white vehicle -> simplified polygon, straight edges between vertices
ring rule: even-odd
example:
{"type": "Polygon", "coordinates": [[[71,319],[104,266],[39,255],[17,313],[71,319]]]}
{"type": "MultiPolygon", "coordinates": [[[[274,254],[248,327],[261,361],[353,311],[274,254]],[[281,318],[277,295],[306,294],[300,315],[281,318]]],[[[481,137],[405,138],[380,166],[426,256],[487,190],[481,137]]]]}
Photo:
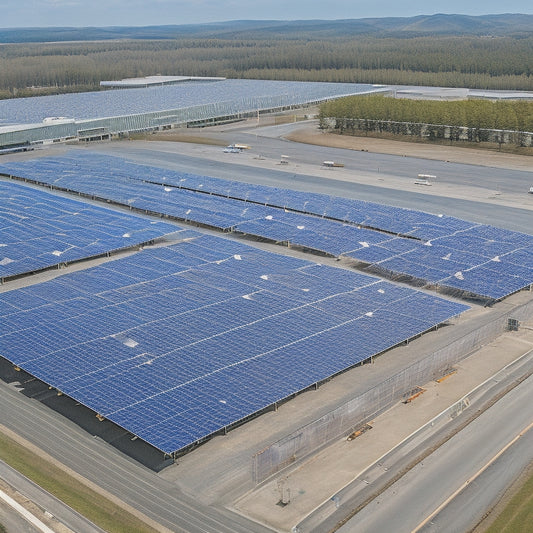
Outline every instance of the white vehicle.
{"type": "Polygon", "coordinates": [[[437,179],[435,175],[423,174],[418,174],[416,179],[414,183],[418,185],[432,186],[431,180],[437,179]]]}
{"type": "Polygon", "coordinates": [[[533,194],[533,186],[531,187],[530,187],[528,192],[530,193],[528,194],[533,194]]]}
{"type": "Polygon", "coordinates": [[[225,153],[241,153],[242,150],[241,149],[231,145],[223,149],[224,154],[225,153]]]}
{"type": "Polygon", "coordinates": [[[342,163],[337,162],[333,161],[323,161],[323,166],[330,167],[344,167],[344,164],[342,163]]]}

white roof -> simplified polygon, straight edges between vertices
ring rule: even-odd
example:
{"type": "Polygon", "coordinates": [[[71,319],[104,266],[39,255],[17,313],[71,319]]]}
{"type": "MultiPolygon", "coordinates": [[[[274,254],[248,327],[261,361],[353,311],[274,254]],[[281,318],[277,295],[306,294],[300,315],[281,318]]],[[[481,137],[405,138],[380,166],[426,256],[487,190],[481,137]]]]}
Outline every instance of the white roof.
{"type": "Polygon", "coordinates": [[[154,85],[169,84],[187,81],[216,81],[223,80],[226,78],[218,77],[206,77],[184,76],[165,76],[157,75],[155,76],[150,76],[134,78],[130,78],[112,81],[101,81],[99,85],[110,87],[133,87],[154,85]]]}

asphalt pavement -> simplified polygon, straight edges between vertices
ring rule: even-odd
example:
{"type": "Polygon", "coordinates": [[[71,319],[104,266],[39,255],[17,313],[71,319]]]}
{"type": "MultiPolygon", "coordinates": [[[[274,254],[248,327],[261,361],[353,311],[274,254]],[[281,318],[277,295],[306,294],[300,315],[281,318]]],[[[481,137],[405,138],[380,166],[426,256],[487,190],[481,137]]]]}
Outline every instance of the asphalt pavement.
{"type": "Polygon", "coordinates": [[[49,513],[49,517],[54,517],[57,521],[65,525],[71,530],[77,533],[104,533],[104,530],[96,526],[85,517],[74,510],[8,465],[3,461],[0,460],[0,478],[19,493],[32,502],[37,502],[43,513],[49,513]]]}
{"type": "MultiPolygon", "coordinates": [[[[532,212],[529,205],[511,207],[516,193],[531,181],[532,173],[409,158],[302,145],[254,133],[241,132],[238,141],[251,143],[252,151],[241,154],[223,154],[221,147],[190,145],[184,143],[126,142],[92,145],[89,149],[127,157],[138,162],[241,181],[344,196],[455,216],[519,231],[533,233],[532,212]],[[419,192],[412,184],[413,178],[420,172],[437,175],[449,194],[441,196],[436,192],[419,192]],[[345,168],[328,171],[321,167],[322,160],[343,160],[345,168]],[[454,191],[458,186],[472,192],[471,199],[461,198],[454,191]],[[281,169],[279,160],[281,154],[289,155],[289,167],[281,169]],[[406,190],[396,183],[405,183],[406,190]]],[[[37,446],[52,458],[62,463],[74,474],[79,476],[132,512],[176,532],[261,533],[271,530],[238,514],[217,506],[204,504],[194,493],[180,489],[177,484],[140,465],[111,446],[81,429],[72,422],[38,402],[22,395],[11,385],[0,381],[0,424],[37,446]]],[[[458,451],[451,451],[433,466],[435,473],[424,477],[429,484],[425,491],[412,494],[433,494],[431,501],[437,503],[453,491],[457,480],[447,478],[455,468],[465,475],[471,475],[469,468],[479,468],[481,459],[476,456],[480,445],[473,435],[464,434],[458,451]],[[443,493],[430,491],[433,485],[445,485],[443,493]]],[[[411,516],[392,497],[389,517],[399,511],[406,524],[419,524],[435,506],[427,504],[411,516]]],[[[489,455],[502,446],[505,438],[493,439],[494,431],[485,434],[485,443],[496,442],[486,451],[489,455]]],[[[525,426],[506,424],[508,412],[497,416],[502,426],[510,426],[508,438],[525,426]]],[[[365,531],[393,531],[384,516],[385,529],[365,529],[365,531]]],[[[531,396],[517,398],[533,405],[531,396]]]]}
{"type": "MultiPolygon", "coordinates": [[[[395,531],[396,533],[426,531],[464,532],[477,524],[486,510],[502,494],[501,475],[512,462],[515,474],[519,474],[533,459],[533,375],[511,391],[451,439],[426,458],[359,512],[345,525],[339,529],[339,533],[346,533],[395,531]],[[527,431],[515,442],[521,445],[513,447],[517,436],[525,430],[527,431]],[[472,483],[472,488],[467,492],[460,489],[468,487],[472,483]],[[508,456],[506,446],[512,442],[508,456]],[[444,504],[441,512],[434,514],[444,504]],[[498,478],[497,484],[490,482],[498,478]]],[[[508,484],[512,476],[510,471],[503,477],[508,484]]]]}
{"type": "Polygon", "coordinates": [[[0,413],[0,425],[13,431],[31,443],[36,445],[54,460],[61,462],[74,476],[79,475],[92,487],[102,492],[121,507],[148,520],[156,529],[158,523],[165,527],[167,531],[192,533],[210,531],[219,533],[262,533],[270,530],[238,515],[203,506],[184,494],[173,484],[162,479],[154,472],[140,465],[100,439],[96,439],[65,418],[40,403],[21,394],[15,388],[0,381],[0,396],[3,404],[0,413]]]}
{"type": "Polygon", "coordinates": [[[516,170],[376,153],[364,152],[297,143],[274,137],[273,131],[286,132],[287,127],[268,127],[268,136],[261,135],[261,128],[255,133],[244,131],[232,136],[240,141],[250,143],[251,149],[238,154],[227,154],[218,146],[152,141],[137,141],[129,143],[112,143],[96,146],[97,151],[128,158],[139,163],[250,183],[319,193],[370,201],[433,213],[446,215],[526,233],[533,233],[533,195],[526,193],[533,182],[533,171],[516,170]],[[413,183],[419,173],[435,175],[436,179],[431,187],[418,186],[413,183]],[[344,168],[323,168],[323,160],[343,161],[344,168]],[[281,154],[290,156],[287,165],[280,165],[281,154]]]}

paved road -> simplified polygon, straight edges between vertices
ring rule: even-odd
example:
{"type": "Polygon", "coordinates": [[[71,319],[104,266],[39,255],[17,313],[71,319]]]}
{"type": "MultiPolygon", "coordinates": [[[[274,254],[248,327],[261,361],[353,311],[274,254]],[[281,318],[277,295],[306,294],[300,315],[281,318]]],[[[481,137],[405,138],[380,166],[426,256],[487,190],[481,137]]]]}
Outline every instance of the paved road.
{"type": "Polygon", "coordinates": [[[483,475],[476,477],[483,468],[518,435],[533,424],[533,375],[506,395],[493,406],[395,483],[356,515],[337,531],[346,533],[394,531],[398,533],[419,531],[425,529],[433,531],[464,531],[479,521],[484,511],[496,500],[502,489],[500,482],[491,484],[511,463],[515,462],[515,472],[528,465],[533,459],[533,430],[529,430],[501,459],[493,464],[483,475]],[[451,507],[444,510],[433,520],[433,513],[468,481],[474,478],[473,487],[467,493],[459,492],[451,507]]]}
{"type": "MultiPolygon", "coordinates": [[[[344,149],[300,144],[282,140],[274,137],[280,134],[284,135],[299,126],[297,124],[290,127],[285,126],[265,128],[259,137],[249,133],[242,136],[251,144],[256,141],[254,148],[265,156],[279,159],[281,149],[290,157],[291,165],[311,163],[319,165],[325,160],[342,161],[347,171],[367,175],[387,175],[405,179],[410,184],[419,173],[437,175],[437,184],[442,182],[504,192],[526,191],[533,175],[529,172],[486,167],[480,173],[480,166],[412,157],[348,150],[344,149]],[[264,137],[271,132],[273,137],[264,137]]],[[[484,157],[480,152],[480,161],[484,157]]]]}
{"type": "Polygon", "coordinates": [[[0,460],[0,478],[22,495],[34,502],[57,518],[57,520],[65,525],[77,533],[103,533],[103,530],[92,523],[86,518],[75,511],[8,465],[4,462],[0,460]]]}
{"type": "Polygon", "coordinates": [[[3,525],[8,533],[39,533],[39,530],[37,529],[23,518],[20,514],[7,504],[0,500],[0,524],[3,525]]]}
{"type": "MultiPolygon", "coordinates": [[[[71,468],[140,511],[174,531],[232,533],[267,533],[268,529],[223,509],[204,506],[179,490],[176,486],[97,439],[37,401],[29,399],[0,381],[0,423],[10,428],[71,468]]],[[[482,202],[444,198],[426,194],[387,189],[375,186],[332,179],[325,180],[317,176],[204,159],[201,155],[186,155],[169,152],[154,152],[135,143],[111,143],[98,150],[109,152],[119,151],[143,163],[164,165],[202,174],[231,178],[277,186],[289,186],[296,189],[320,192],[377,201],[433,212],[441,212],[512,229],[532,232],[531,211],[496,205],[489,206],[482,202]]],[[[379,177],[389,173],[411,178],[419,172],[432,173],[455,179],[459,176],[471,176],[473,181],[483,178],[497,185],[505,173],[507,183],[524,184],[529,178],[528,173],[427,161],[378,154],[354,153],[318,147],[297,145],[283,140],[265,137],[260,146],[261,152],[279,159],[280,153],[292,154],[291,161],[316,161],[318,165],[323,159],[338,159],[339,153],[350,169],[358,168],[379,177]]]]}
{"type": "Polygon", "coordinates": [[[150,142],[98,145],[98,151],[120,155],[142,163],[200,174],[277,187],[282,187],[377,202],[434,213],[441,213],[516,231],[533,233],[532,216],[533,196],[526,193],[533,182],[533,172],[479,166],[383,154],[362,152],[295,143],[281,139],[242,133],[238,138],[253,145],[251,152],[244,154],[223,154],[220,147],[192,147],[186,143],[150,142]],[[471,199],[429,194],[428,188],[420,187],[415,192],[398,188],[385,188],[374,184],[394,178],[411,185],[419,172],[438,176],[438,184],[444,184],[452,191],[454,186],[467,188],[473,195],[471,199]],[[322,175],[321,162],[328,159],[343,161],[345,168],[338,170],[330,169],[327,180],[322,175]],[[525,208],[511,207],[494,199],[509,194],[516,196],[518,192],[525,208]],[[279,161],[281,153],[289,155],[291,163],[287,169],[273,168],[272,161],[279,161]],[[268,168],[259,161],[251,165],[241,163],[255,154],[264,156],[271,164],[268,168]],[[364,183],[347,181],[346,176],[350,174],[366,176],[364,183]],[[317,174],[310,173],[310,164],[317,170],[317,174]]]}
{"type": "Polygon", "coordinates": [[[219,510],[201,505],[179,491],[176,486],[123,455],[101,440],[93,438],[74,424],[37,401],[30,399],[16,391],[16,389],[0,381],[0,395],[2,408],[0,412],[0,423],[16,432],[67,466],[143,513],[175,532],[252,533],[266,533],[270,530],[239,516],[224,510],[219,510]]]}
{"type": "Polygon", "coordinates": [[[445,531],[461,533],[472,530],[484,516],[487,510],[497,503],[507,488],[517,479],[528,464],[527,459],[531,454],[533,447],[533,431],[531,430],[522,437],[476,479],[469,483],[467,487],[440,512],[435,516],[423,527],[418,531],[426,533],[431,532],[435,533],[445,531]]]}

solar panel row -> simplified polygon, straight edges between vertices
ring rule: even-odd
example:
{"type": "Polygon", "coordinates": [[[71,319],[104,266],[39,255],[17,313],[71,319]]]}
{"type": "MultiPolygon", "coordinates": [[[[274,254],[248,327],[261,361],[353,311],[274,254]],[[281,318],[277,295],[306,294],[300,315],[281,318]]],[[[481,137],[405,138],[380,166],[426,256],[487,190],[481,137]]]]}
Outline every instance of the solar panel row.
{"type": "Polygon", "coordinates": [[[296,82],[265,80],[233,80],[229,79],[212,83],[192,82],[166,86],[47,96],[30,98],[20,98],[0,101],[0,115],[3,123],[20,124],[41,123],[45,117],[67,117],[71,119],[92,119],[136,115],[147,113],[164,112],[167,117],[170,111],[212,104],[220,108],[220,116],[278,106],[298,105],[341,96],[377,90],[373,86],[364,84],[296,82]]]}
{"type": "Polygon", "coordinates": [[[116,157],[84,152],[71,152],[68,156],[59,158],[47,158],[4,166],[5,171],[19,172],[23,170],[31,174],[31,179],[38,180],[61,187],[73,187],[89,194],[88,181],[97,180],[96,191],[110,194],[114,183],[122,183],[126,190],[122,197],[115,191],[114,199],[127,204],[129,199],[135,202],[136,196],[127,191],[131,179],[166,186],[165,192],[171,192],[174,187],[194,191],[207,192],[225,198],[231,198],[325,217],[375,228],[396,234],[409,235],[423,240],[427,240],[471,227],[473,224],[456,218],[350,199],[252,184],[198,175],[132,163],[116,157]]]}
{"type": "Polygon", "coordinates": [[[0,278],[5,278],[115,251],[151,241],[166,234],[175,232],[178,228],[170,224],[158,221],[152,221],[133,215],[120,213],[32,188],[12,182],[0,181],[0,194],[2,201],[0,208],[0,278]]]}
{"type": "Polygon", "coordinates": [[[0,355],[167,453],[175,452],[314,384],[463,312],[469,307],[395,285],[364,274],[316,264],[301,259],[268,253],[238,242],[189,232],[189,240],[169,247],[148,249],[80,272],[74,272],[34,286],[0,294],[0,314],[3,326],[0,336],[0,355]]]}
{"type": "Polygon", "coordinates": [[[97,196],[141,209],[165,214],[185,220],[301,246],[336,256],[346,256],[393,275],[404,275],[487,299],[500,299],[533,283],[533,236],[468,222],[455,218],[349,199],[241,183],[133,164],[119,158],[94,154],[73,152],[66,157],[42,159],[8,165],[3,170],[38,181],[97,196]]]}

